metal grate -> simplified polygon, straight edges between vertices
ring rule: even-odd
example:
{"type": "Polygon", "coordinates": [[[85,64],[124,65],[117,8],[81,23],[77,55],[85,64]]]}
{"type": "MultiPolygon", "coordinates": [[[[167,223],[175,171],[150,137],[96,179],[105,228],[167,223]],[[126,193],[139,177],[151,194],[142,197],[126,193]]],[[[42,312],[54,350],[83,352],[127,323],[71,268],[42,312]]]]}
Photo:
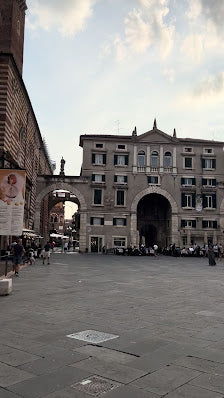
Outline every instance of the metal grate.
{"type": "Polygon", "coordinates": [[[120,337],[117,335],[115,335],[101,332],[93,330],[88,330],[84,331],[67,335],[67,337],[85,341],[90,343],[94,343],[96,344],[109,340],[114,339],[120,337]]]}
{"type": "Polygon", "coordinates": [[[84,392],[92,396],[99,396],[109,391],[119,387],[121,385],[118,383],[116,383],[104,378],[96,376],[92,376],[87,379],[85,379],[71,386],[71,387],[76,389],[82,392],[84,392]]]}

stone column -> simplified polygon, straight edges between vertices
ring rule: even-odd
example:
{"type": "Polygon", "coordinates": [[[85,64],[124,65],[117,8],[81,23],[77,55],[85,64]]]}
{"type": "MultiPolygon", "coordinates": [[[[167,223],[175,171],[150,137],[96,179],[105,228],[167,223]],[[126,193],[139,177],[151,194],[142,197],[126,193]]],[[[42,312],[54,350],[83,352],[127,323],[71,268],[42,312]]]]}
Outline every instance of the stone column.
{"type": "Polygon", "coordinates": [[[171,236],[172,242],[170,243],[175,243],[177,245],[179,244],[179,240],[178,225],[178,216],[176,214],[172,214],[172,232],[171,236]]]}
{"type": "Polygon", "coordinates": [[[132,213],[131,216],[131,221],[130,232],[131,240],[130,244],[133,246],[137,246],[138,244],[138,239],[137,222],[137,217],[136,213],[132,213]]]}
{"type": "Polygon", "coordinates": [[[86,229],[87,217],[87,213],[85,212],[80,212],[80,229],[79,244],[80,252],[85,252],[85,251],[88,246],[87,247],[86,236],[86,229]]]}
{"type": "Polygon", "coordinates": [[[187,245],[190,246],[191,244],[191,234],[189,229],[187,232],[187,245]]]}

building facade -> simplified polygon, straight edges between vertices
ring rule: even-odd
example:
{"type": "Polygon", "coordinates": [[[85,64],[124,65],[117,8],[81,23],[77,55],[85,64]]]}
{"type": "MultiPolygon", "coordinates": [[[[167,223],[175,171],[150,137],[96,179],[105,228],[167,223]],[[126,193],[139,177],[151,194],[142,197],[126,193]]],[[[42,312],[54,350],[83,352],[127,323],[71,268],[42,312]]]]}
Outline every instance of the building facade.
{"type": "MultiPolygon", "coordinates": [[[[52,165],[48,153],[47,148],[42,138],[38,124],[24,83],[22,78],[24,33],[26,4],[26,0],[1,0],[0,5],[0,112],[0,150],[1,168],[16,168],[25,169],[26,173],[26,190],[25,197],[24,228],[29,229],[33,228],[35,208],[37,176],[39,174],[53,174],[52,165]]],[[[43,221],[47,215],[42,214],[43,221]]],[[[4,243],[2,237],[1,248],[4,243]]]]}
{"type": "Polygon", "coordinates": [[[83,149],[83,160],[81,178],[88,179],[88,183],[79,187],[86,202],[85,216],[86,224],[85,234],[86,250],[100,252],[104,246],[107,249],[119,247],[136,246],[142,243],[151,248],[155,242],[162,249],[173,243],[181,247],[195,243],[202,245],[210,242],[223,244],[224,238],[224,143],[220,142],[186,138],[176,138],[176,130],[172,137],[158,129],[155,119],[153,129],[141,135],[137,135],[136,127],[131,136],[107,135],[80,135],[80,145],[83,149]]]}

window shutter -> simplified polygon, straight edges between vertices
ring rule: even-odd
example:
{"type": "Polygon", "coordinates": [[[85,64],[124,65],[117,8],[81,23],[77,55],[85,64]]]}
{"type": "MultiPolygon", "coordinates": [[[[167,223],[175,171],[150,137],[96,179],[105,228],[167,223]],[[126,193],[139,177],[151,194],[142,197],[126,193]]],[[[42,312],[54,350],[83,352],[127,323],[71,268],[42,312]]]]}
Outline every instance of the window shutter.
{"type": "Polygon", "coordinates": [[[90,217],[90,224],[93,225],[93,217],[90,217]]]}
{"type": "Polygon", "coordinates": [[[92,181],[95,181],[95,174],[92,174],[92,181]]]}
{"type": "Polygon", "coordinates": [[[115,227],[116,223],[116,218],[113,218],[113,224],[115,227]]]}
{"type": "Polygon", "coordinates": [[[207,203],[206,196],[204,193],[202,196],[202,200],[203,208],[206,208],[207,207],[207,203]]]}
{"type": "Polygon", "coordinates": [[[192,185],[196,185],[196,178],[193,178],[192,181],[192,185]]]}
{"type": "Polygon", "coordinates": [[[185,184],[185,178],[181,178],[181,185],[185,184]]]}
{"type": "Polygon", "coordinates": [[[104,225],[104,218],[101,218],[101,225],[104,225]]]}
{"type": "Polygon", "coordinates": [[[128,177],[126,176],[124,176],[124,182],[127,183],[128,181],[128,177]]]}
{"type": "Polygon", "coordinates": [[[185,195],[183,192],[181,195],[181,206],[184,207],[185,207],[185,195]]]}
{"type": "Polygon", "coordinates": [[[213,221],[213,228],[217,229],[217,221],[213,221]]]}
{"type": "Polygon", "coordinates": [[[203,186],[206,185],[207,181],[206,179],[202,178],[202,184],[203,186]]]}
{"type": "Polygon", "coordinates": [[[124,222],[124,226],[128,225],[127,224],[127,221],[125,217],[124,222]]]}
{"type": "Polygon", "coordinates": [[[206,228],[207,226],[207,221],[204,221],[203,219],[202,224],[202,228],[206,228]]]}
{"type": "Polygon", "coordinates": [[[118,156],[116,155],[114,155],[114,165],[117,165],[118,161],[117,158],[118,160],[118,156]]]}
{"type": "Polygon", "coordinates": [[[102,175],[102,181],[105,182],[105,175],[102,175]]]}
{"type": "Polygon", "coordinates": [[[95,154],[92,154],[92,164],[95,164],[95,154]]]}
{"type": "Polygon", "coordinates": [[[184,228],[185,226],[185,220],[181,220],[181,228],[184,228]]]}
{"type": "Polygon", "coordinates": [[[194,192],[192,195],[192,207],[196,208],[195,207],[196,203],[196,195],[194,192]]]}
{"type": "Polygon", "coordinates": [[[114,182],[117,182],[117,177],[118,176],[114,175],[114,182]]]}
{"type": "Polygon", "coordinates": [[[215,169],[216,167],[216,159],[212,159],[212,168],[215,169]]]}
{"type": "Polygon", "coordinates": [[[216,179],[212,179],[212,186],[216,186],[216,179]]]}
{"type": "Polygon", "coordinates": [[[103,164],[106,164],[106,154],[103,154],[103,164]]]}
{"type": "Polygon", "coordinates": [[[213,194],[212,197],[212,207],[215,208],[216,208],[216,194],[213,194]]]}
{"type": "Polygon", "coordinates": [[[192,227],[195,228],[196,228],[196,220],[192,220],[192,227]]]}
{"type": "Polygon", "coordinates": [[[202,168],[205,168],[205,159],[202,158],[202,168]]]}
{"type": "Polygon", "coordinates": [[[125,155],[125,165],[128,165],[128,155],[125,155]]]}

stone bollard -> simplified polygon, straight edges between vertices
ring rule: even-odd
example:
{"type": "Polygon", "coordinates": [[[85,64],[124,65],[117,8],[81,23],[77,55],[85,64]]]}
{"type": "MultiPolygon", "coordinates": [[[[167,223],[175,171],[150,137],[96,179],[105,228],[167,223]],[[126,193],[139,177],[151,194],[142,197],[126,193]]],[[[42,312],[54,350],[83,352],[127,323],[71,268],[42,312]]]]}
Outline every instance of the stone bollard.
{"type": "Polygon", "coordinates": [[[12,279],[1,279],[0,282],[0,296],[5,295],[7,295],[11,293],[12,291],[12,279]]]}

